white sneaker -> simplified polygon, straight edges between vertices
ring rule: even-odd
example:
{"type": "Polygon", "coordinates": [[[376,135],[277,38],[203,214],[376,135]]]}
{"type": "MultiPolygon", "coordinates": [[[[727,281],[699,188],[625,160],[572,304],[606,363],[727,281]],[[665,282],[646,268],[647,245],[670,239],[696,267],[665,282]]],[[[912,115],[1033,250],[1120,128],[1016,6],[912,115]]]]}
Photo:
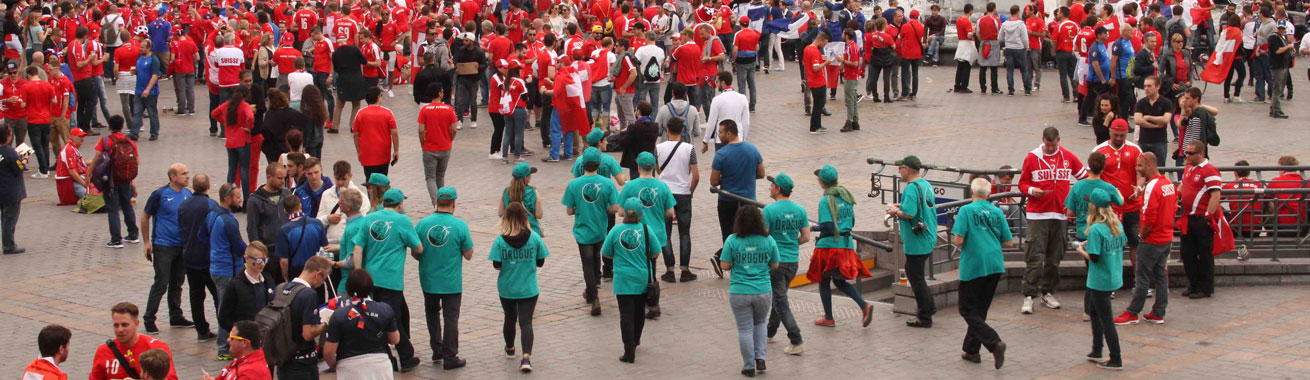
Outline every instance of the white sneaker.
{"type": "Polygon", "coordinates": [[[784,348],[783,352],[789,355],[799,355],[803,353],[804,349],[803,344],[799,345],[790,345],[784,348]]]}
{"type": "Polygon", "coordinates": [[[1041,299],[1043,305],[1051,309],[1060,309],[1060,305],[1058,301],[1052,293],[1042,294],[1041,299]]]}
{"type": "Polygon", "coordinates": [[[1033,297],[1027,296],[1029,297],[1025,297],[1023,304],[1021,308],[1021,314],[1033,314],[1033,297]]]}
{"type": "Polygon", "coordinates": [[[498,153],[493,153],[489,155],[489,159],[492,160],[498,160],[503,159],[503,157],[501,153],[497,152],[498,153]]]}
{"type": "Polygon", "coordinates": [[[1154,291],[1153,289],[1148,289],[1147,295],[1146,296],[1147,298],[1151,298],[1153,297],[1155,292],[1154,291]]]}
{"type": "Polygon", "coordinates": [[[471,128],[476,129],[477,127],[477,122],[475,121],[473,122],[471,122],[470,125],[471,128]]]}
{"type": "Polygon", "coordinates": [[[1246,103],[1246,100],[1245,100],[1239,96],[1235,96],[1231,98],[1233,103],[1246,103]]]}
{"type": "Polygon", "coordinates": [[[34,179],[45,179],[49,177],[49,175],[44,173],[38,173],[40,172],[36,173],[33,173],[30,177],[34,179]]]}
{"type": "Polygon", "coordinates": [[[388,89],[387,92],[388,97],[390,98],[394,98],[395,96],[394,92],[390,89],[388,89]]]}
{"type": "Polygon", "coordinates": [[[462,123],[457,122],[456,127],[457,125],[457,130],[462,130],[463,125],[462,124],[462,123]]]}

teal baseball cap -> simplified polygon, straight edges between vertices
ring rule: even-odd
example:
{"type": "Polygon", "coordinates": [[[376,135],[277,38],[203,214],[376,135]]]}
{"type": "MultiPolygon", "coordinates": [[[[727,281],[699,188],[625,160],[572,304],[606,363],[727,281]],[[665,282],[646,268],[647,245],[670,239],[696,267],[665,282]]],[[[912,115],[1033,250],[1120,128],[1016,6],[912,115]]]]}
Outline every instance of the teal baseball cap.
{"type": "Polygon", "coordinates": [[[398,205],[404,201],[405,197],[403,193],[400,189],[393,188],[386,191],[383,196],[383,206],[393,206],[398,205]]]}
{"type": "Polygon", "coordinates": [[[639,167],[645,169],[653,169],[656,164],[656,160],[654,155],[649,152],[641,152],[636,159],[636,162],[639,167]]]}
{"type": "Polygon", "coordinates": [[[526,177],[537,172],[538,169],[531,166],[525,162],[518,162],[514,167],[512,171],[512,175],[514,179],[522,178],[526,177]]]}
{"type": "Polygon", "coordinates": [[[639,212],[643,209],[643,205],[641,201],[638,197],[631,197],[622,202],[622,208],[626,211],[635,211],[639,212]]]}
{"type": "Polygon", "coordinates": [[[437,200],[457,200],[457,193],[455,187],[441,187],[437,193],[437,200]]]}
{"type": "Polygon", "coordinates": [[[838,178],[838,173],[836,169],[830,165],[826,165],[819,169],[814,172],[814,173],[823,183],[828,184],[832,184],[836,182],[838,178]]]}
{"type": "Polygon", "coordinates": [[[378,173],[372,173],[369,177],[365,185],[372,185],[386,187],[390,187],[390,180],[388,176],[384,174],[378,173]]]}
{"type": "Polygon", "coordinates": [[[1097,207],[1102,208],[1111,207],[1111,196],[1106,191],[1099,189],[1092,191],[1089,197],[1089,201],[1097,207]]]}
{"type": "Polygon", "coordinates": [[[773,177],[771,177],[770,181],[784,191],[789,192],[794,188],[794,181],[786,174],[781,172],[773,177]]]}
{"type": "Polygon", "coordinates": [[[604,138],[605,134],[603,131],[598,128],[593,128],[586,136],[587,143],[592,146],[596,145],[604,138]]]}
{"type": "Polygon", "coordinates": [[[602,160],[602,155],[598,149],[594,147],[587,147],[582,156],[582,161],[584,164],[590,162],[595,162],[600,163],[602,160]]]}

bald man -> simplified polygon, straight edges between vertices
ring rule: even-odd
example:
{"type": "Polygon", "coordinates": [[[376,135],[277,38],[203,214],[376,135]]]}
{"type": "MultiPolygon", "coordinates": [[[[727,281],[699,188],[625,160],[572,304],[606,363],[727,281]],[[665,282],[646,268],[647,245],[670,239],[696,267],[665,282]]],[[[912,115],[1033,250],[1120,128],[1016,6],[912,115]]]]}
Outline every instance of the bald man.
{"type": "Polygon", "coordinates": [[[153,334],[159,331],[155,322],[160,299],[167,289],[170,325],[176,327],[191,327],[195,325],[183,317],[181,307],[181,287],[185,273],[182,256],[184,243],[179,214],[180,207],[193,193],[186,187],[189,181],[189,173],[185,164],[175,163],[170,165],[167,172],[168,183],[152,192],[145,205],[139,226],[145,241],[144,248],[145,259],[153,264],[155,274],[154,281],[149,290],[146,311],[143,319],[147,333],[153,334]]]}
{"type": "Polygon", "coordinates": [[[209,272],[210,246],[208,239],[198,237],[197,232],[208,229],[204,222],[210,210],[218,207],[218,203],[206,194],[210,188],[210,178],[207,174],[199,173],[192,177],[192,195],[182,203],[178,210],[178,223],[180,227],[182,240],[182,261],[188,288],[189,301],[191,309],[191,317],[194,322],[198,341],[207,341],[217,338],[206,321],[205,311],[206,289],[213,298],[217,309],[217,288],[209,272]]]}

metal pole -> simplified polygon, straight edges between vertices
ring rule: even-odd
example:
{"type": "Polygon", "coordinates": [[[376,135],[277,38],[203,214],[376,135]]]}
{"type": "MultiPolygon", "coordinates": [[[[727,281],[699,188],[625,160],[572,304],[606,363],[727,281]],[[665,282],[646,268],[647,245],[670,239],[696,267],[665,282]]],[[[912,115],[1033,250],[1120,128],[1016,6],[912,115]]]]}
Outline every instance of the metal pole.
{"type": "MultiPolygon", "coordinates": [[[[711,192],[731,199],[740,202],[753,205],[762,208],[765,206],[763,203],[744,197],[740,195],[725,191],[717,187],[710,187],[711,192]]],[[[889,252],[893,249],[891,245],[881,242],[859,235],[851,234],[851,237],[855,240],[871,245],[889,252]]],[[[807,220],[811,223],[817,223],[813,220],[807,220]]]]}

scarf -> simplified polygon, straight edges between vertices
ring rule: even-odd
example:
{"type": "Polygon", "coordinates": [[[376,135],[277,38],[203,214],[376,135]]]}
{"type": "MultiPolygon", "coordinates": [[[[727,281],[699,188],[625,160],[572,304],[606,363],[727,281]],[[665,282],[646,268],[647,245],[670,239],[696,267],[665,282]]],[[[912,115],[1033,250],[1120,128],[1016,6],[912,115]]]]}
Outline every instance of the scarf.
{"type": "Polygon", "coordinates": [[[827,207],[833,223],[833,232],[834,240],[839,235],[840,229],[837,221],[839,214],[839,206],[837,198],[853,206],[856,203],[854,198],[850,192],[842,186],[838,185],[833,185],[824,190],[824,195],[828,197],[828,202],[827,207]]]}

